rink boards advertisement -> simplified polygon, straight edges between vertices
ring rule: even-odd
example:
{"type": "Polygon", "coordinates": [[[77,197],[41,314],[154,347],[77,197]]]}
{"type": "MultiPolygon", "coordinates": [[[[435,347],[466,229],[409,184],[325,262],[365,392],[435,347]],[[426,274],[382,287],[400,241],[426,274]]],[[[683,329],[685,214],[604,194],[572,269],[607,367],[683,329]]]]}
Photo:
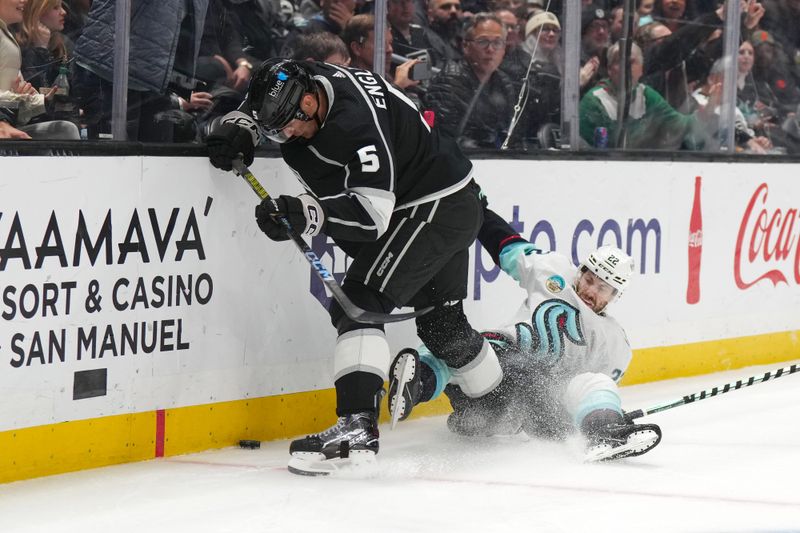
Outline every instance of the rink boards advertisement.
{"type": "MultiPolygon", "coordinates": [[[[73,451],[62,449],[60,468],[43,461],[5,475],[0,481],[228,445],[242,437],[279,438],[318,429],[309,425],[317,413],[328,417],[332,410],[332,350],[336,336],[325,310],[329,295],[291,242],[272,243],[258,230],[253,215],[258,200],[246,183],[231,173],[216,171],[202,158],[117,157],[4,158],[0,182],[0,383],[5,398],[0,407],[0,443],[10,448],[35,445],[46,456],[48,439],[60,430],[80,441],[73,451]],[[85,458],[91,448],[105,450],[101,457],[85,458]],[[117,445],[94,442],[111,433],[117,445]]],[[[633,383],[797,358],[800,292],[799,184],[790,165],[745,163],[476,160],[474,173],[493,209],[539,247],[569,256],[575,262],[601,243],[619,246],[635,258],[637,273],[624,297],[611,310],[628,332],[635,358],[623,383],[633,383]]],[[[504,324],[520,304],[523,292],[495,266],[478,243],[472,247],[467,314],[478,329],[504,324]]],[[[280,159],[258,159],[251,168],[271,194],[297,194],[301,188],[280,159]]],[[[322,235],[309,243],[339,282],[344,274],[348,259],[322,235]]],[[[417,344],[413,322],[387,326],[392,351],[417,344]]]]}

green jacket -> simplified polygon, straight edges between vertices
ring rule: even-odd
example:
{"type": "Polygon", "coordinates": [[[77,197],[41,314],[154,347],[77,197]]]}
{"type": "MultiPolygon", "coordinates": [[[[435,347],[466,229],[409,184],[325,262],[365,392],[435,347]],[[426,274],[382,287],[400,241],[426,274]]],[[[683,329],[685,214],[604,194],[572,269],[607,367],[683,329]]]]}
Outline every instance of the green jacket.
{"type": "MultiPolygon", "coordinates": [[[[685,115],[672,108],[660,94],[649,86],[639,83],[634,90],[626,123],[627,148],[674,150],[680,148],[688,134],[693,130],[696,124],[696,115],[685,115]]],[[[617,99],[607,89],[610,85],[610,81],[605,79],[584,95],[580,102],[579,112],[580,122],[580,135],[590,146],[595,146],[595,128],[604,126],[608,131],[608,148],[614,148],[618,128],[617,119],[617,99]]]]}

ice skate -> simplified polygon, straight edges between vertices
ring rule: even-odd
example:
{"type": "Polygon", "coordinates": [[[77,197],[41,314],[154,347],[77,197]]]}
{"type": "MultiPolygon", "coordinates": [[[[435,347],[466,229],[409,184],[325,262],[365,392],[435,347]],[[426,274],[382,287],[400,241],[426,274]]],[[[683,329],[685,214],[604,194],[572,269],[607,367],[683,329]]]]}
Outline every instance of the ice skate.
{"type": "Polygon", "coordinates": [[[595,462],[612,460],[641,455],[653,449],[661,440],[661,428],[655,424],[622,424],[613,423],[600,428],[597,433],[588,438],[587,449],[584,462],[595,462]]]}
{"type": "Polygon", "coordinates": [[[376,415],[369,412],[362,412],[340,417],[335,425],[325,431],[293,441],[290,446],[291,458],[288,465],[289,471],[295,474],[312,476],[333,474],[357,470],[365,470],[375,465],[375,457],[379,448],[379,435],[376,415]]]}
{"type": "Polygon", "coordinates": [[[397,422],[407,419],[413,408],[420,400],[422,390],[421,371],[421,365],[418,352],[410,348],[405,348],[398,353],[390,367],[389,408],[391,415],[391,427],[394,428],[397,422]]]}

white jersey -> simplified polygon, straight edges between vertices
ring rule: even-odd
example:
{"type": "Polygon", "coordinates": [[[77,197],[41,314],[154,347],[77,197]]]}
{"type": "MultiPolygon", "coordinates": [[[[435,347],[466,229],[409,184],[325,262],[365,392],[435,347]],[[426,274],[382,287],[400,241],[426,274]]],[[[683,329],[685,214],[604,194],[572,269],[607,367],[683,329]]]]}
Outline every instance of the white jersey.
{"type": "Polygon", "coordinates": [[[523,358],[517,368],[529,368],[534,372],[547,374],[551,385],[563,386],[576,375],[589,372],[605,374],[616,382],[622,377],[632,357],[631,349],[624,331],[615,319],[605,313],[597,314],[579,298],[572,285],[578,270],[565,256],[555,253],[534,253],[526,256],[521,249],[514,259],[520,286],[527,291],[527,296],[514,316],[512,324],[493,330],[514,341],[513,352],[523,358]]]}

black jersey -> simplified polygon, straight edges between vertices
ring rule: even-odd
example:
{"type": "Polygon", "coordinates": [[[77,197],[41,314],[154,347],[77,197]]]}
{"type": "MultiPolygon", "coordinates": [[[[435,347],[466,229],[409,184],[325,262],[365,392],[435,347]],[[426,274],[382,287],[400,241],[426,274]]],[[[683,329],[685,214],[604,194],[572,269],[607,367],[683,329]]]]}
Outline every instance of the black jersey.
{"type": "Polygon", "coordinates": [[[326,212],[326,234],[338,240],[375,241],[385,232],[392,214],[396,210],[441,198],[463,188],[471,180],[472,164],[462,153],[454,141],[447,137],[442,137],[428,126],[411,100],[398,89],[374,73],[364,70],[310,62],[304,64],[328,96],[328,114],[321,128],[312,139],[297,139],[281,145],[283,159],[296,174],[306,189],[320,200],[326,212]]]}

